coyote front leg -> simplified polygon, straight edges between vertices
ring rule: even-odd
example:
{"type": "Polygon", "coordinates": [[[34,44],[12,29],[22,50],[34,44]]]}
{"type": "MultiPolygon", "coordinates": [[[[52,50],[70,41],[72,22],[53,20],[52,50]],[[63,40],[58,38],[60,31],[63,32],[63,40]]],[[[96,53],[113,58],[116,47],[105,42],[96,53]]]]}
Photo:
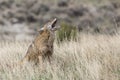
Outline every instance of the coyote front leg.
{"type": "Polygon", "coordinates": [[[42,56],[38,56],[40,69],[42,69],[43,65],[43,57],[42,56]]]}

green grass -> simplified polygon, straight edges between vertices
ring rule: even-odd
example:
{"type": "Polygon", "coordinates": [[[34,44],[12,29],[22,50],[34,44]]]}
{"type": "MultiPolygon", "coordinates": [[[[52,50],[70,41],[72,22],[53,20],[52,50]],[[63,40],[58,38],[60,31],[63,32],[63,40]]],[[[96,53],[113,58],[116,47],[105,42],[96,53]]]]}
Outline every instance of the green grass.
{"type": "Polygon", "coordinates": [[[75,40],[78,32],[77,27],[71,25],[66,23],[61,23],[61,27],[60,30],[57,31],[57,38],[58,42],[65,41],[66,40],[70,40],[68,41],[72,40],[75,40]]]}

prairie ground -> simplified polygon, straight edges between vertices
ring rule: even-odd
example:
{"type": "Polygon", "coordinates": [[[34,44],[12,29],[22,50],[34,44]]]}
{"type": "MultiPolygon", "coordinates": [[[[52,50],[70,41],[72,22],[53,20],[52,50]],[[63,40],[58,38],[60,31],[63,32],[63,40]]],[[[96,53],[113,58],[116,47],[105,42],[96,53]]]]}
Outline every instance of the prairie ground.
{"type": "Polygon", "coordinates": [[[26,65],[22,66],[22,68],[18,66],[14,66],[14,64],[15,64],[21,60],[25,54],[30,42],[24,41],[1,41],[0,44],[0,80],[120,80],[120,35],[108,36],[110,35],[96,35],[80,34],[78,40],[76,41],[66,41],[59,44],[55,42],[54,47],[54,52],[52,60],[52,63],[50,64],[46,61],[42,70],[37,66],[33,66],[29,65],[30,63],[26,65]]]}

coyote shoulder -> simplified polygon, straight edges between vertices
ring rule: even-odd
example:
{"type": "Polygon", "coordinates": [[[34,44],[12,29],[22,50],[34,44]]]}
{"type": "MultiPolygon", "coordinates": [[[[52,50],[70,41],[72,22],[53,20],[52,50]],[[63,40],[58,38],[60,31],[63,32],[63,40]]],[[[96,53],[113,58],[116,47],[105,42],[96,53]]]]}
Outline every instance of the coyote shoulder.
{"type": "Polygon", "coordinates": [[[53,44],[55,37],[55,31],[59,28],[55,26],[57,21],[56,19],[53,20],[44,25],[43,28],[42,27],[39,31],[39,33],[36,37],[32,43],[29,47],[25,56],[24,57],[21,62],[22,63],[25,61],[29,62],[33,62],[35,64],[41,63],[45,58],[48,58],[49,62],[50,60],[51,55],[52,57],[53,51],[53,44]]]}

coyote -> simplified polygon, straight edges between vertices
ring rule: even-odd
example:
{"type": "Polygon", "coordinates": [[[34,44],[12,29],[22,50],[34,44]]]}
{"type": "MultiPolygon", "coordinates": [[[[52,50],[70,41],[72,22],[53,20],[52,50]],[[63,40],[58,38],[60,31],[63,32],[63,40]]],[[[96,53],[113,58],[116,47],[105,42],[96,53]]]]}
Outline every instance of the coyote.
{"type": "Polygon", "coordinates": [[[25,56],[21,61],[21,63],[25,62],[23,61],[32,62],[36,65],[39,63],[42,63],[45,58],[47,58],[49,61],[50,63],[50,57],[52,56],[53,52],[53,44],[55,37],[55,31],[59,29],[61,27],[57,27],[55,26],[57,21],[57,20],[55,17],[55,19],[50,22],[49,22],[43,26],[44,27],[40,29],[39,32],[39,33],[36,37],[32,43],[29,47],[25,56]]]}

